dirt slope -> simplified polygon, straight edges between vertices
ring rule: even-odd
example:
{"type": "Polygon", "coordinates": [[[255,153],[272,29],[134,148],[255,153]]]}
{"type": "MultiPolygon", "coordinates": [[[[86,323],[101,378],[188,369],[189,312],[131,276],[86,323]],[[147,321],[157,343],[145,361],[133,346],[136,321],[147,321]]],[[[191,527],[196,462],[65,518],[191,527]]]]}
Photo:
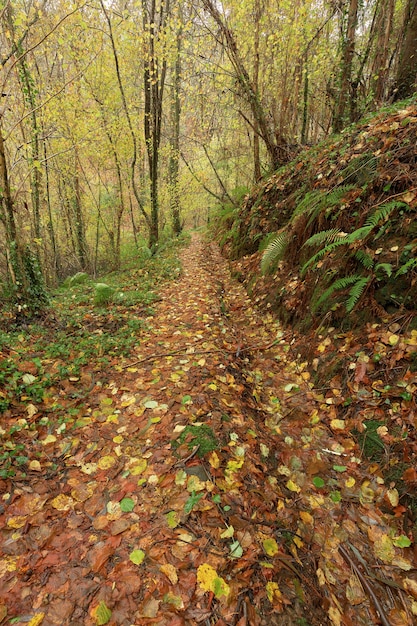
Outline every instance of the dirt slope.
{"type": "Polygon", "coordinates": [[[341,390],[315,389],[304,364],[298,359],[281,328],[251,305],[241,285],[233,281],[216,247],[194,238],[190,247],[182,252],[183,276],[163,289],[151,329],[138,337],[137,358],[103,373],[87,399],[85,417],[74,430],[52,438],[46,431],[39,445],[52,463],[43,472],[31,471],[26,480],[3,480],[0,522],[0,622],[49,626],[108,624],[120,626],[150,624],[171,625],[216,624],[244,625],[412,624],[417,612],[416,556],[403,517],[395,512],[395,489],[384,483],[379,469],[362,462],[360,451],[335,412],[341,390]]]}

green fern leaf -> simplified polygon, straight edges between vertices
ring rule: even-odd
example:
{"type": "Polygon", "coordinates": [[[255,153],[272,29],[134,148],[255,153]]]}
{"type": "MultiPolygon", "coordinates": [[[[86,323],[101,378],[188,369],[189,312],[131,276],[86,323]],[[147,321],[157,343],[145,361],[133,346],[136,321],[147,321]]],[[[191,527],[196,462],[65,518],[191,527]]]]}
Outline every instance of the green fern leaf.
{"type": "Polygon", "coordinates": [[[345,238],[331,243],[325,247],[320,250],[309,259],[303,266],[300,271],[302,278],[311,265],[316,265],[319,260],[331,252],[338,247],[342,245],[346,245],[347,241],[347,238],[345,238]]]}
{"type": "Polygon", "coordinates": [[[322,210],[327,209],[335,206],[341,203],[342,199],[346,194],[349,191],[354,188],[353,185],[344,185],[333,189],[327,193],[323,190],[315,190],[306,194],[301,202],[297,206],[294,211],[291,218],[292,223],[297,217],[303,214],[307,214],[310,218],[310,223],[317,215],[322,210]]]}
{"type": "Polygon", "coordinates": [[[285,231],[280,233],[269,243],[264,252],[261,261],[261,270],[263,274],[267,273],[275,263],[277,263],[284,255],[288,245],[289,240],[287,231],[285,231]]]}
{"type": "Polygon", "coordinates": [[[353,309],[362,295],[364,290],[370,279],[370,277],[360,277],[353,286],[349,293],[349,299],[346,301],[345,306],[347,312],[350,313],[353,309]]]}
{"type": "Polygon", "coordinates": [[[343,277],[334,282],[322,295],[317,301],[314,306],[313,313],[317,310],[323,302],[327,301],[336,291],[342,291],[353,285],[349,293],[349,298],[345,304],[347,312],[351,312],[363,291],[364,287],[369,281],[370,277],[364,277],[360,275],[350,275],[352,276],[343,277]]]}
{"type": "Polygon", "coordinates": [[[392,265],[389,263],[380,263],[375,266],[375,272],[376,274],[379,270],[383,270],[389,278],[392,274],[392,265]]]}
{"type": "Polygon", "coordinates": [[[397,277],[406,274],[409,270],[413,270],[415,267],[417,270],[417,258],[411,258],[396,271],[395,277],[397,277]]]}
{"type": "Polygon", "coordinates": [[[371,256],[367,253],[360,249],[355,252],[355,257],[361,264],[364,268],[369,270],[373,267],[374,263],[374,262],[371,256]]]}
{"type": "Polygon", "coordinates": [[[303,245],[306,246],[315,246],[332,243],[339,238],[344,236],[341,230],[337,228],[331,229],[319,232],[310,237],[303,245]]]}
{"type": "Polygon", "coordinates": [[[365,227],[369,227],[372,229],[374,228],[383,221],[385,222],[390,216],[394,211],[395,209],[404,208],[408,209],[409,207],[405,203],[397,201],[393,201],[384,204],[379,207],[373,214],[369,216],[365,223],[365,227]]]}

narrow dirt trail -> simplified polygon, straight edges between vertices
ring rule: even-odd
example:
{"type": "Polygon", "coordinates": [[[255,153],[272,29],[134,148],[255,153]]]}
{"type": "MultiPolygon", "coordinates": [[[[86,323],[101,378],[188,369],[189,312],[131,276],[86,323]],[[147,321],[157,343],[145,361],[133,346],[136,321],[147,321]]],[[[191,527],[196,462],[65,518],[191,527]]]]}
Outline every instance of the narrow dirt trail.
{"type": "MultiPolygon", "coordinates": [[[[183,271],[179,279],[163,287],[155,315],[147,320],[150,328],[139,336],[136,356],[103,374],[86,402],[84,419],[73,433],[63,433],[60,454],[53,458],[54,468],[48,475],[32,477],[29,483],[15,485],[0,518],[3,556],[0,565],[0,618],[18,618],[14,623],[34,626],[111,624],[121,626],[151,624],[180,626],[196,624],[261,625],[378,624],[382,613],[396,611],[396,597],[377,599],[380,590],[361,588],[354,568],[358,553],[367,554],[385,535],[383,516],[373,503],[385,488],[377,476],[368,475],[364,492],[364,472],[354,454],[354,444],[333,419],[337,390],[330,400],[312,386],[308,372],[292,353],[278,324],[252,307],[242,287],[230,278],[229,271],[215,246],[193,237],[190,247],[181,252],[183,271]]],[[[391,577],[379,562],[380,578],[391,577]]]]}

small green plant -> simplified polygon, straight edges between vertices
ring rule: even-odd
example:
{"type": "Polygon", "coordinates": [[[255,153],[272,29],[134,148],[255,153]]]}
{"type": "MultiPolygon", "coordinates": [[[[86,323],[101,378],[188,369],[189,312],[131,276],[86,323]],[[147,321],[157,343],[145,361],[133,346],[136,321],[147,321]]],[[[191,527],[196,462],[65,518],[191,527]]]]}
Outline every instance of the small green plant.
{"type": "Polygon", "coordinates": [[[171,443],[173,449],[177,450],[180,445],[187,443],[188,450],[193,450],[197,445],[198,447],[197,456],[201,458],[206,454],[218,448],[218,442],[212,429],[207,424],[194,424],[192,425],[187,425],[178,438],[173,440],[171,443]]]}
{"type": "Polygon", "coordinates": [[[106,306],[111,303],[116,292],[114,288],[104,283],[97,283],[94,287],[94,304],[97,306],[106,306]]]}

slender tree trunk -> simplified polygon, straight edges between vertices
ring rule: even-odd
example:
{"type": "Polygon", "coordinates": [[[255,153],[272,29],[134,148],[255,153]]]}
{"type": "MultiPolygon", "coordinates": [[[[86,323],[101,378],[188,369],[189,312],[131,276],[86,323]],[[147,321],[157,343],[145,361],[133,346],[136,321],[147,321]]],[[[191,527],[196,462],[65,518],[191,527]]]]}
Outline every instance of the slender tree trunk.
{"type": "MultiPolygon", "coordinates": [[[[258,100],[260,96],[259,91],[259,79],[260,57],[260,21],[263,10],[263,7],[261,8],[260,0],[255,0],[254,13],[255,30],[254,41],[254,87],[258,100]]],[[[260,180],[262,176],[260,157],[260,148],[259,123],[255,117],[253,120],[253,148],[254,170],[254,181],[256,182],[260,180]]]]}
{"type": "Polygon", "coordinates": [[[54,225],[51,204],[50,183],[49,172],[48,157],[46,141],[44,138],[43,143],[43,149],[45,165],[45,175],[46,197],[46,203],[48,215],[48,221],[47,228],[50,238],[53,255],[52,261],[53,275],[53,279],[55,280],[60,271],[60,265],[54,225]]]}
{"type": "Polygon", "coordinates": [[[408,0],[407,6],[405,12],[405,36],[400,50],[398,70],[396,80],[396,86],[395,99],[397,100],[406,98],[410,96],[416,91],[417,81],[417,0],[408,0]]]}
{"type": "Polygon", "coordinates": [[[74,159],[73,198],[73,207],[75,223],[75,231],[77,256],[82,270],[86,270],[88,265],[87,244],[85,234],[84,218],[82,208],[81,191],[79,169],[79,162],[77,150],[75,150],[74,159]]]}
{"type": "Polygon", "coordinates": [[[172,132],[171,141],[171,149],[169,163],[170,193],[170,199],[172,226],[175,235],[179,235],[182,231],[181,212],[179,193],[179,164],[180,142],[180,127],[181,107],[180,96],[181,74],[181,59],[182,33],[182,27],[180,27],[177,36],[177,48],[176,52],[177,56],[175,62],[171,101],[172,132]]]}
{"type": "Polygon", "coordinates": [[[337,101],[333,125],[335,132],[340,132],[350,117],[346,114],[352,101],[352,67],[355,49],[355,40],[358,12],[358,0],[350,0],[347,17],[346,32],[342,34],[343,39],[339,89],[337,93],[337,101]]]}
{"type": "Polygon", "coordinates": [[[162,54],[162,59],[158,59],[155,46],[164,30],[169,9],[169,0],[162,1],[157,12],[156,0],[150,0],[149,6],[147,0],[142,0],[144,33],[148,33],[148,49],[144,61],[145,118],[144,123],[145,138],[148,160],[150,187],[150,199],[151,205],[149,231],[149,248],[154,251],[159,239],[159,215],[158,182],[159,151],[161,138],[162,112],[163,97],[167,67],[166,57],[162,54]]]}
{"type": "Polygon", "coordinates": [[[276,128],[269,124],[266,113],[263,107],[252,80],[251,80],[238,49],[237,43],[234,34],[223,19],[214,0],[202,0],[203,6],[210,14],[219,28],[223,36],[225,44],[226,51],[233,66],[236,79],[241,89],[245,99],[251,108],[253,119],[255,119],[259,129],[259,134],[264,142],[270,161],[272,169],[275,169],[287,161],[288,157],[287,143],[276,128]]]}

